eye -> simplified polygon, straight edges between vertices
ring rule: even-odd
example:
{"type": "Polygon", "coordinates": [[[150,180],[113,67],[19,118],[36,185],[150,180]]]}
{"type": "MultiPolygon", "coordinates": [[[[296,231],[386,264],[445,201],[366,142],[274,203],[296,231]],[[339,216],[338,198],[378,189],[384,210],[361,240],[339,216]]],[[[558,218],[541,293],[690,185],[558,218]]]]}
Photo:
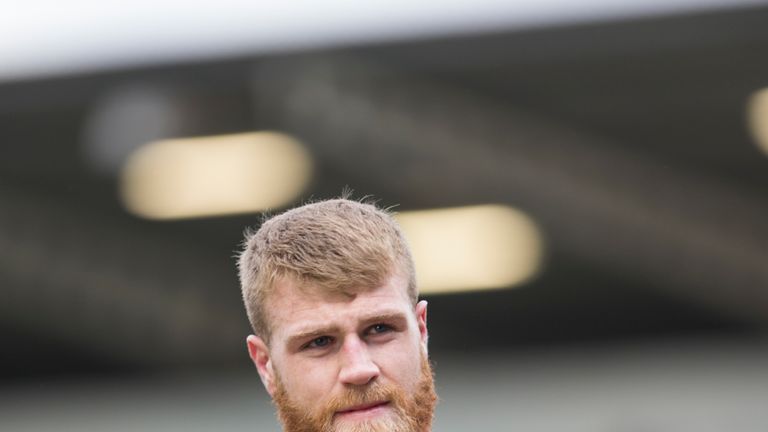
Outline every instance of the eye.
{"type": "Polygon", "coordinates": [[[392,327],[386,324],[375,324],[369,328],[369,334],[374,335],[382,334],[390,332],[394,330],[392,327]]]}
{"type": "Polygon", "coordinates": [[[333,341],[332,337],[326,336],[322,336],[314,339],[302,347],[303,349],[324,348],[330,345],[333,341]]]}

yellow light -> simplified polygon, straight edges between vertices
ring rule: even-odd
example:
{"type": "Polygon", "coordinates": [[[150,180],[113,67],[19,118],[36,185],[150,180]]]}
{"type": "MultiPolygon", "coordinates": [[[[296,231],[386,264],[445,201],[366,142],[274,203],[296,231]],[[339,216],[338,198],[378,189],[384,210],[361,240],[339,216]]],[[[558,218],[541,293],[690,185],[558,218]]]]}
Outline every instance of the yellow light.
{"type": "Polygon", "coordinates": [[[541,266],[543,247],[540,231],[535,223],[523,213],[510,207],[498,205],[485,205],[460,208],[407,212],[396,216],[411,246],[417,274],[417,282],[422,293],[429,293],[484,289],[503,288],[521,284],[536,275],[541,266]]]}
{"type": "Polygon", "coordinates": [[[165,140],[148,143],[137,150],[125,164],[121,177],[121,197],[126,208],[136,215],[151,219],[175,219],[254,212],[286,205],[296,199],[306,186],[311,176],[311,159],[304,147],[296,140],[284,134],[273,132],[256,132],[227,135],[165,140]]]}
{"type": "Polygon", "coordinates": [[[748,121],[751,132],[755,139],[757,144],[764,153],[768,154],[768,88],[755,92],[749,100],[748,109],[748,121]]]}

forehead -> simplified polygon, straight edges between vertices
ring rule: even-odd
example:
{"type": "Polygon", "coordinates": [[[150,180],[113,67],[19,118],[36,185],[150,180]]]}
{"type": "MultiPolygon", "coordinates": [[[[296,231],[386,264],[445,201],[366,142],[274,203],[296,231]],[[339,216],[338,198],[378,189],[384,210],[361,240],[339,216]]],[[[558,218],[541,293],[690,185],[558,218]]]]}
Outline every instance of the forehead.
{"type": "Polygon", "coordinates": [[[362,288],[346,292],[334,291],[310,283],[301,285],[289,279],[281,279],[276,281],[266,302],[273,339],[283,337],[292,332],[315,326],[349,323],[375,314],[400,312],[404,314],[412,309],[407,292],[407,279],[395,274],[385,279],[380,286],[369,288],[362,288]]]}

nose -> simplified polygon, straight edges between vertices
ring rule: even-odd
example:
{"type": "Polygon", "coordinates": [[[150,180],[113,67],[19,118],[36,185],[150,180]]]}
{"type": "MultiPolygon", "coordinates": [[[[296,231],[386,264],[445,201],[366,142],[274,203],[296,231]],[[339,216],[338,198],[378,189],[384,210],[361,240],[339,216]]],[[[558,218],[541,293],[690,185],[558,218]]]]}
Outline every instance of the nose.
{"type": "Polygon", "coordinates": [[[367,346],[358,336],[350,336],[345,340],[341,350],[341,368],[339,378],[342,383],[348,385],[366,385],[380,375],[380,369],[373,361],[367,346]]]}

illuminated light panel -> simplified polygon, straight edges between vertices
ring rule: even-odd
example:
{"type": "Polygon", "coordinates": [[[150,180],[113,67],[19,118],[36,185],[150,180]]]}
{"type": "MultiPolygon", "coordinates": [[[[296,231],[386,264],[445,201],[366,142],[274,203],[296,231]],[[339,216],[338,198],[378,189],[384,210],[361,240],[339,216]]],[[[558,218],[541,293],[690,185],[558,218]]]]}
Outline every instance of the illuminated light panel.
{"type": "Polygon", "coordinates": [[[768,88],[756,92],[751,96],[748,108],[748,119],[750,131],[755,139],[757,144],[764,153],[768,154],[768,88]]]}
{"type": "Polygon", "coordinates": [[[468,207],[410,212],[404,212],[396,216],[411,246],[417,274],[417,282],[422,293],[453,292],[466,290],[504,288],[522,284],[537,274],[540,268],[543,254],[543,242],[539,229],[533,220],[520,211],[501,205],[484,205],[468,207]]]}
{"type": "Polygon", "coordinates": [[[150,219],[176,219],[246,213],[284,206],[295,200],[308,184],[311,174],[311,158],[303,146],[296,140],[287,135],[274,132],[256,132],[227,135],[164,140],[148,143],[132,154],[121,172],[121,198],[126,208],[133,214],[150,219]]]}

